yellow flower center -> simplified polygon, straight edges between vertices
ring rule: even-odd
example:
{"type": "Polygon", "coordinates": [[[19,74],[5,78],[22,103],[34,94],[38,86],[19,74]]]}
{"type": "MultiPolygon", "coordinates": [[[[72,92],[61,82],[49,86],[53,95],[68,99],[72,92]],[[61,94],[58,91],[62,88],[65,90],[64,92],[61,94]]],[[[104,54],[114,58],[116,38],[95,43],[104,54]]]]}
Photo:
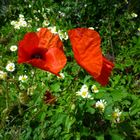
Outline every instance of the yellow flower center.
{"type": "Polygon", "coordinates": [[[117,118],[118,117],[118,113],[116,112],[115,112],[112,114],[113,118],[117,118]]]}
{"type": "Polygon", "coordinates": [[[105,105],[101,104],[98,106],[99,110],[104,110],[104,106],[105,105]]]}
{"type": "Polygon", "coordinates": [[[11,66],[8,68],[11,70],[13,70],[13,67],[11,66]]]}
{"type": "Polygon", "coordinates": [[[87,96],[87,92],[85,91],[83,91],[82,94],[82,96],[87,96]]]}

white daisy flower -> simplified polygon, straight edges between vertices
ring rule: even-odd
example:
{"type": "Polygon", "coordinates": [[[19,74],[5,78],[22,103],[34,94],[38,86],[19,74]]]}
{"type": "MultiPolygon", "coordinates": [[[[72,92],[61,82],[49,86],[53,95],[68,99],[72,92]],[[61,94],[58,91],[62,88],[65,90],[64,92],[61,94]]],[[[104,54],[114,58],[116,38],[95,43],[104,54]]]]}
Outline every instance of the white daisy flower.
{"type": "Polygon", "coordinates": [[[19,18],[24,18],[24,15],[20,14],[19,13],[19,18]]]}
{"type": "Polygon", "coordinates": [[[16,45],[12,45],[10,48],[11,51],[13,52],[17,50],[17,46],[16,45]]]}
{"type": "Polygon", "coordinates": [[[64,40],[62,39],[67,40],[68,39],[68,35],[67,32],[63,32],[62,30],[59,30],[58,33],[61,40],[64,40]]]}
{"type": "Polygon", "coordinates": [[[139,16],[135,13],[133,13],[130,15],[134,18],[135,18],[139,16]]]}
{"type": "Polygon", "coordinates": [[[20,20],[19,23],[20,26],[23,27],[27,27],[27,22],[24,20],[20,20]]]}
{"type": "Polygon", "coordinates": [[[39,32],[41,28],[40,28],[35,29],[39,32]]]}
{"type": "Polygon", "coordinates": [[[8,73],[1,71],[0,71],[0,79],[4,80],[5,78],[6,80],[7,74],[8,73]]]}
{"type": "Polygon", "coordinates": [[[19,81],[23,82],[27,81],[28,77],[27,75],[22,75],[20,76],[19,77],[19,81]]]}
{"type": "Polygon", "coordinates": [[[96,85],[93,85],[91,88],[92,92],[96,93],[100,92],[99,91],[96,85]]]}
{"type": "Polygon", "coordinates": [[[115,109],[113,113],[112,112],[112,116],[113,118],[115,123],[119,123],[120,121],[120,117],[122,113],[119,109],[115,109]]]}
{"type": "Polygon", "coordinates": [[[94,99],[90,97],[92,96],[89,94],[87,85],[83,85],[80,90],[81,91],[76,92],[77,94],[78,95],[83,97],[84,98],[89,98],[94,99]]]}
{"type": "Polygon", "coordinates": [[[60,77],[58,76],[56,76],[60,79],[64,79],[65,77],[64,73],[59,73],[60,77]]]}
{"type": "Polygon", "coordinates": [[[52,26],[47,28],[54,34],[58,34],[57,29],[56,31],[56,26],[52,26]]]}
{"type": "Polygon", "coordinates": [[[15,64],[13,63],[8,63],[6,67],[6,70],[10,72],[13,72],[15,69],[15,64]]]}
{"type": "Polygon", "coordinates": [[[50,23],[51,22],[44,20],[46,21],[43,21],[42,25],[44,26],[48,26],[50,23]]]}
{"type": "Polygon", "coordinates": [[[95,29],[92,27],[87,28],[93,30],[95,29]]]}
{"type": "Polygon", "coordinates": [[[88,87],[85,83],[83,86],[82,84],[81,90],[84,90],[88,91],[88,87]]]}
{"type": "Polygon", "coordinates": [[[11,25],[13,25],[13,27],[16,23],[16,21],[11,21],[11,25]]]}
{"type": "Polygon", "coordinates": [[[14,28],[16,29],[20,29],[20,25],[19,22],[15,21],[14,28]]]}
{"type": "Polygon", "coordinates": [[[68,40],[68,35],[66,31],[63,36],[64,40],[68,40]]]}
{"type": "Polygon", "coordinates": [[[33,6],[29,4],[28,7],[31,8],[33,6]]]}
{"type": "Polygon", "coordinates": [[[65,17],[65,13],[60,11],[57,12],[61,15],[59,16],[65,17]]]}
{"type": "Polygon", "coordinates": [[[97,101],[95,104],[95,108],[97,108],[101,111],[103,112],[107,103],[105,102],[107,101],[100,99],[102,100],[97,101]]]}

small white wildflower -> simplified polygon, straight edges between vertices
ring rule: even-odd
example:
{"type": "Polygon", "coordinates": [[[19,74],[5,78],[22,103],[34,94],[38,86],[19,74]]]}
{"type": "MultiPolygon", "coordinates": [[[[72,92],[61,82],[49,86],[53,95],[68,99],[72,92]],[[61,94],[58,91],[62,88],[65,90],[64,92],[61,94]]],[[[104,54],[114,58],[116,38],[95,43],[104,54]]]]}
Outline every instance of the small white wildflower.
{"type": "Polygon", "coordinates": [[[90,94],[89,94],[87,85],[83,85],[80,90],[81,91],[76,92],[77,94],[78,95],[84,98],[88,98],[93,99],[90,94]]]}
{"type": "Polygon", "coordinates": [[[99,91],[96,85],[93,85],[91,88],[92,92],[96,93],[100,92],[99,91]]]}
{"type": "Polygon", "coordinates": [[[134,18],[135,18],[139,16],[135,13],[133,13],[130,15],[134,18]]]}
{"type": "Polygon", "coordinates": [[[30,27],[25,20],[24,15],[20,14],[19,16],[19,20],[17,21],[11,21],[11,25],[13,25],[15,29],[20,29],[20,27],[30,27]]]}
{"type": "Polygon", "coordinates": [[[113,118],[115,123],[119,123],[120,121],[120,117],[122,113],[119,109],[115,109],[113,113],[112,112],[112,116],[113,118]]]}
{"type": "Polygon", "coordinates": [[[54,75],[52,73],[48,72],[47,73],[49,78],[50,78],[54,75]]]}
{"type": "Polygon", "coordinates": [[[34,18],[36,19],[34,20],[39,21],[39,18],[37,17],[34,18]]]}
{"type": "Polygon", "coordinates": [[[13,52],[17,50],[17,46],[16,45],[12,45],[10,48],[11,51],[13,52]]]}
{"type": "Polygon", "coordinates": [[[61,15],[59,16],[65,17],[65,13],[60,11],[57,12],[61,15]]]}
{"type": "Polygon", "coordinates": [[[13,63],[8,63],[6,66],[6,70],[10,72],[13,72],[15,69],[15,64],[13,63]]]}
{"type": "Polygon", "coordinates": [[[15,25],[17,23],[15,21],[11,21],[11,25],[15,25]]]}
{"type": "Polygon", "coordinates": [[[8,73],[1,71],[0,71],[0,79],[4,80],[5,78],[6,80],[7,74],[8,73]]]}
{"type": "Polygon", "coordinates": [[[56,76],[60,79],[64,79],[65,77],[64,73],[59,73],[60,77],[58,76],[56,76]]]}
{"type": "Polygon", "coordinates": [[[84,7],[87,7],[87,4],[85,4],[84,7]]]}
{"type": "Polygon", "coordinates": [[[63,40],[68,40],[68,36],[67,32],[65,32],[63,38],[65,39],[63,40]]]}
{"type": "Polygon", "coordinates": [[[89,29],[94,30],[94,28],[93,27],[89,27],[89,29]]]}
{"type": "Polygon", "coordinates": [[[81,90],[85,90],[88,91],[88,86],[84,84],[83,86],[82,84],[81,90]]]}
{"type": "Polygon", "coordinates": [[[20,25],[19,22],[16,21],[14,25],[15,30],[16,29],[20,29],[20,25]]]}
{"type": "Polygon", "coordinates": [[[41,24],[44,26],[47,26],[51,23],[49,21],[45,21],[41,24]]]}
{"type": "Polygon", "coordinates": [[[64,40],[62,39],[67,40],[68,39],[68,35],[67,32],[63,32],[62,30],[59,30],[58,33],[61,40],[64,40]]]}
{"type": "Polygon", "coordinates": [[[27,22],[24,20],[20,20],[19,23],[20,26],[23,27],[27,27],[27,22]]]}
{"type": "Polygon", "coordinates": [[[103,112],[107,103],[105,102],[107,101],[100,99],[102,100],[97,101],[95,104],[95,108],[97,108],[101,111],[103,112]]]}
{"type": "Polygon", "coordinates": [[[22,75],[20,76],[19,77],[19,81],[23,82],[27,81],[28,76],[26,75],[22,75]]]}
{"type": "Polygon", "coordinates": [[[67,40],[68,40],[68,36],[67,32],[64,32],[60,30],[59,29],[58,33],[61,40],[64,40],[62,39],[67,40]]]}
{"type": "Polygon", "coordinates": [[[63,40],[63,32],[60,30],[58,30],[58,33],[61,40],[63,40]]]}
{"type": "Polygon", "coordinates": [[[24,15],[20,14],[19,13],[19,18],[24,18],[24,15]]]}
{"type": "Polygon", "coordinates": [[[58,34],[57,29],[56,31],[56,26],[52,26],[47,28],[54,34],[58,34]]]}
{"type": "Polygon", "coordinates": [[[38,28],[35,30],[40,31],[41,28],[38,28]]]}
{"type": "Polygon", "coordinates": [[[31,8],[32,6],[31,7],[30,3],[28,7],[31,8]]]}

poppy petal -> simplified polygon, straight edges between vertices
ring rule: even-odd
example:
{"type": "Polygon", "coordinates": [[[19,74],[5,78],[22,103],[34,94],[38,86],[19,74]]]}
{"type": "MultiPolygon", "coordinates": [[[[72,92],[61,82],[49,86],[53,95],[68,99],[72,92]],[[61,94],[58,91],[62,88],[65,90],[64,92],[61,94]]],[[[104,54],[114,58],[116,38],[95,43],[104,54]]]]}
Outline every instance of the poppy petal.
{"type": "Polygon", "coordinates": [[[24,37],[24,39],[19,42],[18,47],[18,63],[22,63],[27,61],[31,58],[30,57],[35,49],[37,48],[39,41],[37,36],[36,33],[30,32],[32,33],[27,33],[24,37]]]}
{"type": "Polygon", "coordinates": [[[96,31],[84,28],[75,28],[77,29],[73,29],[68,32],[69,37],[72,45],[73,53],[74,51],[74,56],[78,64],[81,66],[89,73],[95,78],[99,76],[101,72],[102,64],[102,53],[100,47],[100,40],[101,40],[99,35],[96,31]]]}
{"type": "Polygon", "coordinates": [[[59,74],[58,73],[65,65],[67,60],[62,50],[56,47],[53,47],[49,49],[46,54],[45,58],[47,63],[48,71],[49,71],[55,74],[59,74]]]}
{"type": "Polygon", "coordinates": [[[74,54],[74,56],[78,64],[86,70],[89,74],[93,76],[93,78],[97,81],[103,86],[107,85],[108,81],[109,81],[109,77],[114,66],[114,64],[101,55],[103,54],[102,53],[100,48],[101,38],[100,40],[100,35],[94,30],[89,29],[85,28],[77,28],[69,31],[68,33],[74,54]]]}
{"type": "Polygon", "coordinates": [[[57,75],[57,76],[59,75],[58,72],[62,70],[61,69],[65,66],[67,60],[64,54],[59,48],[54,47],[52,48],[51,48],[47,51],[45,55],[45,59],[41,60],[43,59],[32,59],[28,61],[28,63],[34,66],[39,68],[50,72],[57,75]]]}
{"type": "Polygon", "coordinates": [[[63,51],[63,44],[58,35],[55,35],[50,32],[47,28],[41,28],[41,29],[39,32],[35,33],[27,33],[22,41],[21,40],[19,44],[18,57],[18,63],[28,63],[43,70],[45,70],[57,75],[57,76],[59,75],[58,73],[65,65],[67,60],[65,55],[63,51]]]}
{"type": "Polygon", "coordinates": [[[58,35],[56,34],[51,33],[51,31],[49,29],[45,28],[41,28],[37,34],[39,38],[39,43],[38,47],[43,48],[49,48],[53,47],[64,48],[62,47],[63,45],[63,44],[58,35]]]}
{"type": "Polygon", "coordinates": [[[100,76],[99,76],[96,78],[94,79],[102,85],[102,86],[106,86],[108,84],[109,78],[111,74],[112,70],[114,66],[115,65],[104,57],[103,58],[103,64],[100,76]]]}

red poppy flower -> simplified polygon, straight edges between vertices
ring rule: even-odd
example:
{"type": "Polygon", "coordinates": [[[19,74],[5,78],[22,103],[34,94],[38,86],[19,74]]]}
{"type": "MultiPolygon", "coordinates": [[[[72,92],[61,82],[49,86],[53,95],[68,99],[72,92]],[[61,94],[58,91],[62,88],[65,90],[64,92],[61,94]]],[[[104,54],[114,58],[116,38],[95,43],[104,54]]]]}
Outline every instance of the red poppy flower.
{"type": "Polygon", "coordinates": [[[44,100],[46,104],[54,104],[56,101],[56,97],[52,95],[50,91],[46,91],[45,95],[44,96],[44,100]]]}
{"type": "Polygon", "coordinates": [[[19,42],[18,49],[18,63],[27,63],[31,64],[31,65],[39,68],[50,72],[54,74],[58,75],[59,71],[65,66],[67,60],[65,54],[64,56],[63,48],[63,44],[60,39],[59,36],[52,33],[46,28],[41,28],[39,32],[36,33],[34,32],[27,33],[24,37],[24,39],[19,42]]]}
{"type": "Polygon", "coordinates": [[[102,54],[100,47],[101,40],[99,34],[95,31],[90,29],[84,28],[78,28],[70,30],[69,30],[68,34],[72,45],[73,53],[74,51],[74,56],[78,64],[86,70],[89,74],[93,76],[95,80],[99,82],[102,86],[104,86],[108,83],[109,79],[109,77],[114,66],[114,64],[105,58],[102,54]]]}

